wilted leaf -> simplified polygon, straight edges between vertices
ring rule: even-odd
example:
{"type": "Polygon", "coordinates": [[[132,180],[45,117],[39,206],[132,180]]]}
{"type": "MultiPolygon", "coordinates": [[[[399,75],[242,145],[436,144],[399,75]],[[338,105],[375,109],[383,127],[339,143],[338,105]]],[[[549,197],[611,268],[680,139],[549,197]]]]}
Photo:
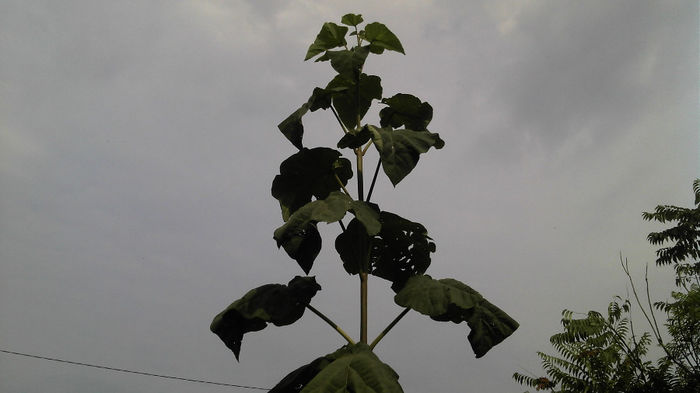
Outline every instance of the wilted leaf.
{"type": "Polygon", "coordinates": [[[394,186],[395,186],[407,175],[411,172],[416,165],[419,159],[419,155],[428,151],[431,146],[439,149],[444,146],[444,141],[440,139],[439,134],[426,131],[416,131],[403,129],[397,130],[393,130],[390,128],[379,128],[369,125],[369,129],[372,133],[372,138],[381,158],[382,166],[384,171],[394,186]]]}
{"type": "Polygon", "coordinates": [[[303,314],[311,299],[321,288],[316,282],[314,277],[303,277],[297,276],[286,285],[278,284],[268,284],[254,289],[245,294],[242,298],[234,302],[214,318],[210,327],[211,331],[221,338],[228,348],[232,350],[238,360],[243,335],[249,332],[262,330],[269,323],[279,326],[288,325],[298,320],[303,314]]]}
{"type": "Polygon", "coordinates": [[[407,129],[418,131],[424,131],[432,119],[433,113],[433,109],[431,105],[426,102],[422,102],[415,96],[408,94],[399,93],[390,98],[382,100],[382,103],[388,105],[379,112],[380,120],[380,126],[385,127],[390,126],[395,129],[403,126],[407,129]]]}
{"type": "Polygon", "coordinates": [[[519,324],[504,312],[483,298],[479,293],[460,281],[451,278],[436,280],[427,275],[421,275],[410,278],[404,287],[395,297],[395,301],[398,305],[411,308],[438,321],[451,321],[455,323],[466,322],[471,329],[468,339],[477,358],[481,357],[493,347],[509,336],[518,328],[519,324]]]}
{"type": "Polygon", "coordinates": [[[345,35],[349,29],[344,26],[340,26],[332,22],[328,22],[323,25],[314,42],[310,46],[304,60],[307,60],[327,50],[346,45],[345,35]]]}
{"type": "Polygon", "coordinates": [[[339,190],[341,187],[338,179],[344,186],[353,175],[350,161],[341,157],[341,153],[333,149],[321,147],[310,149],[303,149],[286,159],[280,166],[280,174],[274,178],[271,190],[272,194],[280,203],[285,222],[293,212],[311,201],[313,197],[320,199],[326,198],[330,192],[339,190]]]}

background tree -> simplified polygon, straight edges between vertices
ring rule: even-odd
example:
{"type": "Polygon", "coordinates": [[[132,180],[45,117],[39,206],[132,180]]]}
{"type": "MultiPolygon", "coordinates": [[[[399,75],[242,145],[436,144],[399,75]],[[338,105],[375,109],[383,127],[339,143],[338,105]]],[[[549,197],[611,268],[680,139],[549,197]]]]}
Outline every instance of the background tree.
{"type": "Polygon", "coordinates": [[[700,179],[693,181],[695,200],[693,209],[667,205],[658,205],[653,213],[643,212],[643,219],[664,223],[671,222],[677,225],[663,231],[649,233],[648,240],[655,245],[663,245],[667,242],[674,243],[657,250],[657,265],[673,265],[676,272],[676,284],[680,290],[671,292],[671,300],[652,303],[646,274],[646,300],[642,300],[632,279],[627,262],[621,260],[623,269],[629,280],[634,300],[650,327],[651,333],[646,332],[636,337],[631,319],[632,301],[618,297],[608,308],[606,317],[595,311],[589,311],[584,318],[574,319],[575,313],[565,310],[562,317],[563,332],[553,335],[549,340],[560,356],[538,353],[547,376],[539,377],[514,372],[513,377],[520,384],[540,390],[549,390],[553,392],[700,392],[700,274],[698,258],[700,247],[700,179]],[[653,363],[646,358],[653,339],[665,354],[653,363]],[[660,329],[654,309],[666,313],[665,330],[660,329]]]}
{"type": "Polygon", "coordinates": [[[287,284],[267,284],[251,290],[216,316],[211,324],[211,330],[239,357],[243,336],[247,333],[264,329],[270,323],[279,326],[295,323],[308,309],[323,319],[345,339],[348,344],[293,371],[273,388],[272,392],[401,392],[397,374],[373,354],[374,347],[407,312],[414,310],[437,321],[466,322],[470,329],[468,340],[477,357],[481,357],[515,331],[519,324],[467,285],[453,278],[435,279],[425,274],[436,246],[423,225],[382,209],[370,200],[381,168],[393,185],[397,186],[416,166],[422,153],[445,146],[439,135],[427,129],[434,113],[431,105],[410,94],[400,93],[384,98],[380,77],[362,72],[368,55],[391,51],[405,53],[401,42],[385,25],[375,22],[359,28],[363,21],[362,15],[348,14],[342,17],[340,25],[331,22],[325,23],[306,53],[305,60],[328,61],[337,74],[324,88],[316,87],[306,102],[278,125],[279,130],[299,150],[282,162],[279,174],[273,179],[271,193],[280,203],[283,224],[274,231],[274,240],[308,275],[322,247],[322,239],[317,226],[320,222],[339,223],[342,231],[335,240],[335,247],[344,271],[359,278],[360,318],[359,341],[355,341],[348,333],[309,303],[321,288],[312,276],[297,276],[287,284]],[[394,302],[405,309],[373,340],[369,341],[367,326],[367,296],[368,274],[388,280],[395,294],[394,302]],[[330,110],[340,126],[337,149],[346,149],[354,160],[354,165],[338,150],[327,147],[306,147],[302,117],[319,109],[330,110]],[[377,160],[369,188],[365,194],[365,162],[372,146],[377,153],[377,160]],[[375,99],[383,106],[379,113],[379,126],[361,122],[375,99]],[[354,175],[357,185],[355,196],[348,189],[348,182],[354,175]],[[348,212],[353,216],[347,224],[342,221],[348,212]],[[349,48],[347,38],[357,44],[349,48]]]}

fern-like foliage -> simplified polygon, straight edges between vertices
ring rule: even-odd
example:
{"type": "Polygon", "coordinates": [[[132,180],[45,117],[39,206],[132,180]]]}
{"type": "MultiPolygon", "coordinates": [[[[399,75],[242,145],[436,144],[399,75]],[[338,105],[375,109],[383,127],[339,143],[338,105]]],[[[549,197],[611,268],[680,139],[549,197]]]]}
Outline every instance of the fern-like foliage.
{"type": "Polygon", "coordinates": [[[694,200],[695,208],[687,208],[670,205],[658,205],[653,212],[644,212],[642,216],[644,220],[662,223],[675,223],[675,226],[659,232],[651,232],[647,238],[652,245],[663,245],[667,243],[672,244],[658,249],[656,262],[659,266],[673,264],[677,274],[676,284],[681,285],[689,283],[692,279],[700,274],[700,226],[700,179],[696,179],[693,183],[694,200]]]}
{"type": "Polygon", "coordinates": [[[629,301],[615,302],[609,304],[607,316],[595,311],[590,311],[581,318],[575,318],[575,313],[569,310],[563,311],[561,320],[563,331],[550,337],[550,343],[558,351],[558,356],[538,352],[546,377],[529,376],[518,373],[513,374],[514,380],[522,385],[528,386],[537,390],[549,390],[553,392],[620,392],[631,386],[643,386],[648,382],[648,378],[643,371],[641,358],[646,352],[651,341],[647,333],[638,339],[630,334],[631,325],[627,314],[624,310],[629,310],[629,301]]]}
{"type": "Polygon", "coordinates": [[[629,278],[636,302],[654,334],[646,333],[636,336],[630,317],[632,305],[629,299],[616,298],[608,307],[606,316],[596,311],[590,311],[586,314],[577,314],[569,310],[562,311],[562,332],[550,336],[550,342],[557,352],[557,356],[538,352],[546,376],[524,375],[516,372],[513,377],[519,384],[539,390],[547,390],[558,393],[571,392],[604,393],[608,392],[635,393],[667,392],[674,393],[700,393],[700,261],[700,178],[693,182],[695,208],[685,208],[668,205],[657,206],[654,212],[643,212],[643,219],[665,223],[675,223],[674,227],[658,232],[649,233],[648,240],[655,245],[673,244],[657,249],[657,265],[673,265],[677,273],[676,282],[680,289],[671,293],[672,300],[656,302],[652,306],[647,286],[647,305],[642,305],[626,263],[622,267],[629,278]],[[654,363],[646,359],[647,353],[653,342],[665,353],[654,363]],[[662,333],[653,310],[666,313],[666,331],[662,333]]]}

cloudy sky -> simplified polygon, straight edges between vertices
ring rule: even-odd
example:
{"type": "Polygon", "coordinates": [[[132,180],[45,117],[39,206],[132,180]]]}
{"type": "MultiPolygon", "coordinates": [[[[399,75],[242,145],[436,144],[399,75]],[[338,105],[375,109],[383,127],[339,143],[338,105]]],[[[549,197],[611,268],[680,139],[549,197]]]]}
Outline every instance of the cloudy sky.
{"type": "MultiPolygon", "coordinates": [[[[383,207],[425,225],[438,246],[429,273],[437,278],[454,277],[471,285],[521,323],[520,330],[481,359],[475,359],[466,339],[466,325],[441,324],[411,312],[375,350],[395,369],[406,392],[523,392],[511,379],[512,372],[540,371],[536,350],[550,351],[547,338],[558,330],[561,309],[603,310],[614,295],[625,295],[625,277],[619,266],[620,251],[628,258],[638,280],[649,261],[653,294],[664,298],[673,284],[668,272],[653,266],[653,251],[644,240],[647,233],[662,227],[641,221],[641,212],[661,203],[691,205],[691,181],[700,175],[698,132],[698,6],[696,1],[267,1],[42,1],[4,0],[0,6],[0,349],[136,370],[269,388],[289,371],[344,344],[342,339],[311,313],[294,325],[250,334],[243,343],[240,363],[208,328],[212,317],[249,289],[267,283],[285,283],[302,271],[273,243],[272,232],[282,221],[269,187],[281,161],[295,151],[275,126],[334,75],[328,64],[301,61],[322,23],[352,12],[385,24],[401,39],[407,55],[392,53],[370,57],[364,71],[382,76],[385,96],[405,91],[433,104],[431,130],[447,141],[444,149],[426,154],[415,171],[395,188],[381,177],[373,199],[383,207]]],[[[0,391],[9,393],[70,392],[201,392],[248,391],[108,372],[0,353],[0,391]]],[[[357,336],[357,281],[343,272],[332,248],[323,252],[312,271],[323,288],[312,304],[357,336]]],[[[370,280],[370,337],[376,335],[400,310],[383,280],[370,280]]],[[[340,133],[330,112],[319,111],[305,118],[308,145],[335,145],[340,133]]],[[[321,225],[326,245],[330,246],[339,228],[321,225]]]]}

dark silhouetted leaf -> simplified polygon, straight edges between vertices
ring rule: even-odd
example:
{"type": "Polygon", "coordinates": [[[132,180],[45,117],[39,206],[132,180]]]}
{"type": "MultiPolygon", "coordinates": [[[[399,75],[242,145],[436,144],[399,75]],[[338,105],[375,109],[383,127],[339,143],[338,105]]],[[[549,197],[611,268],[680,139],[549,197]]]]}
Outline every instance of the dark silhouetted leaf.
{"type": "Polygon", "coordinates": [[[378,214],[382,229],[372,237],[357,220],[352,220],[348,225],[345,231],[336,238],[335,246],[346,271],[352,275],[364,271],[392,282],[392,288],[396,293],[400,290],[408,279],[413,276],[423,274],[430,264],[430,253],[435,252],[435,245],[427,235],[427,231],[421,224],[412,222],[392,213],[382,211],[378,214]]]}
{"type": "Polygon", "coordinates": [[[390,212],[382,211],[380,215],[381,231],[374,238],[371,244],[372,249],[370,255],[371,269],[370,273],[376,276],[393,282],[391,287],[396,293],[402,288],[410,277],[423,274],[431,264],[430,254],[434,252],[436,248],[423,225],[419,223],[410,221],[390,212]]]}
{"type": "Polygon", "coordinates": [[[358,113],[361,119],[367,112],[373,99],[381,99],[382,93],[381,80],[378,76],[362,74],[359,75],[359,100],[358,97],[358,87],[354,80],[338,75],[327,85],[326,90],[330,90],[337,91],[332,98],[333,105],[337,111],[341,120],[349,130],[357,127],[358,113]]]}
{"type": "Polygon", "coordinates": [[[360,129],[359,131],[355,130],[351,130],[343,136],[340,140],[337,145],[338,148],[350,148],[354,149],[362,146],[370,140],[372,134],[366,126],[360,129]]]}
{"type": "Polygon", "coordinates": [[[335,247],[343,264],[344,269],[350,274],[355,275],[365,271],[369,271],[369,255],[370,245],[372,241],[372,237],[368,235],[366,229],[357,219],[352,219],[345,230],[336,237],[335,243],[335,247]]]}
{"type": "Polygon", "coordinates": [[[382,103],[388,105],[379,112],[380,120],[380,126],[385,127],[390,126],[395,129],[403,126],[407,129],[418,131],[425,131],[433,116],[433,109],[431,105],[426,102],[422,102],[415,96],[408,94],[399,93],[390,98],[382,100],[382,103]]]}
{"type": "Polygon", "coordinates": [[[350,26],[356,26],[364,21],[360,14],[354,14],[350,13],[345,15],[341,18],[341,23],[350,26]]]}
{"type": "Polygon", "coordinates": [[[370,48],[370,52],[379,54],[382,53],[384,49],[395,51],[405,54],[404,50],[397,36],[387,28],[384,24],[376,22],[365,25],[363,38],[371,43],[370,48]]]}
{"type": "Polygon", "coordinates": [[[345,35],[348,31],[348,27],[337,25],[331,22],[328,22],[323,25],[314,42],[310,46],[304,60],[307,60],[327,50],[346,45],[345,35]]]}
{"type": "Polygon", "coordinates": [[[308,104],[304,104],[279,124],[278,128],[294,146],[301,150],[303,147],[302,137],[303,139],[304,128],[301,120],[304,114],[308,111],[309,107],[308,104]]]}
{"type": "Polygon", "coordinates": [[[228,348],[232,350],[237,360],[239,356],[242,339],[245,333],[262,330],[270,323],[279,326],[288,325],[298,320],[303,314],[311,299],[321,288],[316,282],[314,277],[301,277],[297,276],[286,285],[278,284],[268,284],[254,289],[245,294],[242,298],[234,302],[214,318],[210,327],[211,331],[221,338],[228,348]]]}
{"type": "Polygon", "coordinates": [[[438,321],[451,321],[455,323],[467,322],[471,330],[468,339],[477,358],[481,357],[493,347],[509,336],[518,328],[519,324],[504,312],[483,298],[479,293],[460,281],[453,279],[444,279],[436,280],[427,275],[410,277],[403,289],[395,296],[395,301],[398,305],[411,308],[438,321]]]}
{"type": "Polygon", "coordinates": [[[439,134],[426,131],[416,131],[403,129],[397,130],[393,130],[390,128],[379,128],[369,125],[369,129],[372,133],[372,138],[381,158],[382,166],[384,171],[394,186],[395,186],[407,175],[411,172],[416,165],[419,159],[419,155],[428,151],[431,146],[439,149],[444,146],[444,141],[440,139],[439,134]]]}
{"type": "Polygon", "coordinates": [[[322,247],[322,239],[315,222],[310,222],[304,226],[300,226],[294,234],[295,235],[289,237],[286,241],[281,243],[281,245],[290,257],[295,260],[307,275],[310,271],[314,262],[322,247]]]}
{"type": "Polygon", "coordinates": [[[272,184],[271,193],[280,203],[285,222],[293,212],[311,201],[313,196],[317,199],[325,199],[331,191],[338,191],[341,187],[338,178],[344,186],[353,175],[350,161],[341,157],[341,153],[333,149],[321,147],[310,149],[303,149],[286,159],[280,166],[280,174],[275,177],[272,184]]]}

